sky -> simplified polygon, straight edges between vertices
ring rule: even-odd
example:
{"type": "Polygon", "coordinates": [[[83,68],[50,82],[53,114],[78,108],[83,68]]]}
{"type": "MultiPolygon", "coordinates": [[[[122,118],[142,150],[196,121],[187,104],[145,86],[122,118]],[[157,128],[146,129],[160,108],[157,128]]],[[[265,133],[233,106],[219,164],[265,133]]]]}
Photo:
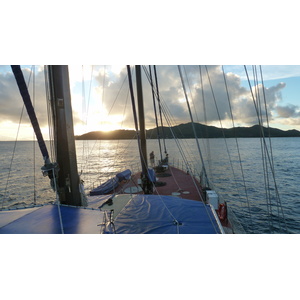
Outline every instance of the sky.
{"type": "MultiPolygon", "coordinates": [[[[266,116],[266,108],[270,126],[284,130],[293,129],[300,130],[300,101],[299,97],[300,65],[265,65],[259,66],[245,65],[210,65],[206,66],[186,65],[180,67],[189,101],[193,114],[194,121],[210,125],[229,128],[233,126],[251,126],[258,123],[253,97],[258,94],[260,99],[262,114],[266,116]],[[224,80],[225,74],[226,82],[231,108],[230,108],[224,80]],[[231,111],[234,118],[234,124],[231,118],[231,111]]],[[[125,65],[96,66],[88,65],[69,65],[69,72],[75,134],[79,135],[90,131],[122,129],[134,129],[131,102],[129,95],[127,72],[125,65]]],[[[23,104],[9,65],[2,65],[0,69],[0,140],[15,140],[17,133],[20,140],[31,140],[34,135],[25,110],[21,116],[23,104]]],[[[172,125],[189,122],[188,109],[177,65],[156,65],[159,89],[163,105],[167,105],[172,119],[172,125]]],[[[22,65],[24,75],[45,139],[49,139],[46,106],[46,98],[44,74],[44,66],[22,65]]],[[[151,90],[147,78],[143,74],[144,96],[144,105],[147,129],[155,127],[155,122],[151,90]]],[[[135,84],[134,68],[132,67],[133,79],[135,84]]],[[[144,67],[149,73],[149,66],[144,67]]],[[[263,122],[266,126],[266,117],[263,122]]]]}

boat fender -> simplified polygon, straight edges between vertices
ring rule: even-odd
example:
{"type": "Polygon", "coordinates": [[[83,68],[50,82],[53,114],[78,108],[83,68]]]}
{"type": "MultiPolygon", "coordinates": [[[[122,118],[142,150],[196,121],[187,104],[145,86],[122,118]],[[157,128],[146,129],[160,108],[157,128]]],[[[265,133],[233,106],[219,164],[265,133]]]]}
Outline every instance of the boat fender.
{"type": "Polygon", "coordinates": [[[224,203],[219,204],[218,210],[218,214],[219,218],[221,221],[225,221],[227,218],[227,206],[226,202],[224,203]]]}

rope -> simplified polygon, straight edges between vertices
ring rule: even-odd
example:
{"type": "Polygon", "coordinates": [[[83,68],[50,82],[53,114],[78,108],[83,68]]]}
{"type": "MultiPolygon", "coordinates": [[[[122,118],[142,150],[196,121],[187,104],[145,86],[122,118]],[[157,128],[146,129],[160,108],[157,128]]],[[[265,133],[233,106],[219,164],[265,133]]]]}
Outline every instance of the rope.
{"type": "Polygon", "coordinates": [[[58,209],[59,221],[60,223],[61,233],[64,234],[64,230],[63,225],[62,218],[60,205],[60,201],[57,189],[56,179],[55,174],[55,169],[53,169],[55,168],[51,169],[53,173],[54,188],[56,195],[56,201],[58,209]]]}
{"type": "MultiPolygon", "coordinates": [[[[14,162],[14,157],[16,149],[17,141],[18,143],[18,138],[20,130],[23,115],[24,111],[25,105],[23,102],[23,105],[20,116],[19,121],[18,127],[14,144],[14,146],[11,159],[10,164],[8,175],[6,183],[6,185],[4,193],[4,197],[2,198],[2,202],[1,209],[3,209],[4,204],[4,200],[7,196],[8,189],[8,185],[10,178],[12,168],[13,160],[14,162]]],[[[30,74],[27,85],[29,85],[31,77],[31,72],[30,74]]]]}
{"type": "MultiPolygon", "coordinates": [[[[34,189],[33,194],[34,192],[33,198],[34,196],[33,203],[36,204],[36,174],[35,167],[36,163],[35,156],[35,136],[33,132],[33,183],[34,189]]],[[[33,72],[33,90],[32,88],[33,97],[32,95],[33,101],[33,107],[35,107],[35,68],[36,67],[32,66],[33,72]]]]}
{"type": "MultiPolygon", "coordinates": [[[[204,117],[205,125],[207,125],[208,124],[207,117],[206,107],[204,94],[203,79],[201,68],[200,64],[198,67],[199,67],[200,85],[202,98],[203,108],[204,117]]],[[[208,168],[210,172],[210,174],[212,174],[211,159],[211,158],[210,139],[207,139],[206,142],[206,147],[208,164],[208,168]]],[[[206,132],[206,136],[208,136],[208,127],[205,127],[206,132]]],[[[208,183],[207,184],[208,186],[208,183]]]]}
{"type": "Polygon", "coordinates": [[[198,140],[194,124],[193,116],[192,115],[190,106],[187,95],[185,87],[181,70],[180,66],[178,66],[178,71],[179,69],[180,76],[182,83],[184,93],[188,109],[192,125],[193,130],[197,145],[198,150],[203,167],[204,175],[207,181],[208,182],[209,182],[206,171],[203,157],[202,152],[200,148],[199,140],[198,140]]]}
{"type": "Polygon", "coordinates": [[[160,118],[162,131],[164,147],[164,152],[166,155],[167,151],[166,148],[165,137],[163,123],[161,107],[161,103],[159,90],[157,74],[156,67],[154,64],[154,71],[156,87],[157,98],[159,109],[160,118]]]}
{"type": "MultiPolygon", "coordinates": [[[[154,90],[155,89],[151,88],[153,101],[154,112],[155,114],[155,118],[157,133],[157,138],[159,143],[159,147],[161,159],[161,161],[163,160],[162,153],[161,145],[160,136],[158,125],[158,120],[156,106],[155,99],[155,95],[154,90]]],[[[151,70],[151,66],[149,66],[150,78],[152,88],[153,87],[153,83],[151,70]]]]}
{"type": "Polygon", "coordinates": [[[259,111],[257,105],[256,101],[255,103],[255,98],[252,90],[250,81],[246,66],[244,66],[245,71],[247,76],[248,83],[250,88],[251,96],[252,94],[252,99],[256,113],[258,118],[259,126],[263,144],[265,151],[266,159],[267,157],[270,167],[271,171],[275,189],[276,196],[278,200],[279,205],[280,205],[284,222],[286,232],[288,232],[288,231],[285,218],[282,207],[281,199],[280,198],[276,181],[275,177],[275,173],[274,166],[272,163],[273,159],[271,159],[270,153],[269,153],[265,138],[265,137],[262,124],[261,125],[261,120],[259,116],[259,111]]]}
{"type": "MultiPolygon", "coordinates": [[[[252,216],[250,208],[250,203],[248,195],[248,192],[246,184],[245,176],[243,168],[239,145],[238,140],[236,136],[236,134],[234,134],[235,136],[235,140],[238,154],[240,166],[243,182],[245,193],[247,203],[249,212],[251,226],[253,226],[252,220],[252,216]]],[[[223,66],[222,67],[222,68],[224,80],[226,91],[228,101],[230,112],[232,123],[233,128],[235,133],[235,124],[233,116],[232,108],[229,94],[227,82],[223,66]]]]}

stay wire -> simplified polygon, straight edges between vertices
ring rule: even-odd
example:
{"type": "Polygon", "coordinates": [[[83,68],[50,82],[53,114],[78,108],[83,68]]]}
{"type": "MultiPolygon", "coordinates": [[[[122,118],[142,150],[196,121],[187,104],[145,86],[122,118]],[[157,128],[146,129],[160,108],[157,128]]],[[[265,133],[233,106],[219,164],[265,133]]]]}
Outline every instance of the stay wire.
{"type": "MultiPolygon", "coordinates": [[[[225,145],[228,157],[228,158],[232,172],[234,179],[235,182],[237,182],[236,175],[233,165],[229,149],[227,141],[225,135],[223,125],[222,123],[220,114],[216,99],[209,73],[207,66],[205,66],[206,71],[208,80],[210,87],[212,95],[212,96],[215,106],[219,121],[222,132],[223,138],[225,145]]],[[[248,206],[249,212],[250,217],[251,215],[250,206],[249,208],[248,206]]],[[[237,189],[237,183],[235,186],[236,186],[237,189]]]]}
{"type": "MultiPolygon", "coordinates": [[[[260,120],[260,118],[258,117],[260,132],[263,138],[263,143],[266,150],[267,157],[270,165],[271,165],[271,171],[275,189],[276,194],[281,204],[281,202],[275,177],[275,172],[274,167],[271,163],[272,161],[270,157],[270,152],[269,154],[268,148],[266,144],[265,138],[262,126],[260,120]]],[[[259,116],[257,105],[255,101],[255,96],[254,98],[253,92],[251,88],[251,85],[247,69],[245,65],[244,66],[244,67],[246,74],[252,97],[253,103],[254,103],[254,107],[256,111],[257,116],[259,116]]],[[[288,232],[288,231],[285,219],[284,214],[283,214],[283,218],[286,232],[288,232]]],[[[283,213],[283,211],[281,212],[283,213]]]]}
{"type": "MultiPolygon", "coordinates": [[[[263,88],[263,97],[266,115],[267,126],[269,130],[269,138],[268,136],[270,152],[271,160],[270,164],[274,171],[273,175],[274,177],[274,181],[276,181],[275,172],[274,162],[273,153],[272,140],[271,142],[270,130],[268,114],[268,110],[266,101],[266,97],[265,93],[262,68],[260,65],[260,72],[261,80],[263,88]]],[[[277,203],[278,213],[278,218],[279,216],[279,206],[281,211],[281,212],[283,220],[284,220],[285,226],[286,228],[286,222],[284,213],[281,200],[278,189],[277,184],[275,184],[276,194],[277,203]]]]}
{"type": "Polygon", "coordinates": [[[165,140],[165,136],[163,122],[162,114],[161,109],[161,103],[159,90],[158,79],[156,68],[155,64],[154,67],[154,72],[156,88],[157,99],[159,108],[159,111],[161,126],[163,138],[164,148],[164,153],[167,154],[166,144],[165,140]]]}
{"type": "MultiPolygon", "coordinates": [[[[203,112],[204,124],[207,125],[207,118],[206,103],[204,93],[203,78],[200,64],[198,67],[199,69],[200,88],[201,90],[201,99],[203,107],[203,112]]],[[[206,139],[204,143],[205,149],[206,147],[207,159],[207,164],[210,175],[212,175],[211,157],[210,140],[211,139],[206,139]]],[[[205,127],[206,136],[208,137],[208,127],[205,127]]],[[[204,135],[203,136],[204,138],[204,135]]]]}
{"type": "Polygon", "coordinates": [[[165,134],[163,122],[162,113],[162,109],[161,98],[159,90],[158,79],[157,74],[156,67],[154,64],[153,69],[154,67],[155,87],[153,81],[151,80],[150,75],[148,71],[145,66],[143,66],[144,72],[147,78],[152,90],[152,92],[155,96],[157,100],[158,104],[160,121],[161,128],[162,134],[162,138],[164,146],[164,153],[167,154],[167,151],[165,139],[165,134]]]}
{"type": "MultiPolygon", "coordinates": [[[[35,168],[36,164],[35,153],[35,142],[36,138],[34,132],[33,134],[33,184],[34,188],[33,195],[33,202],[35,206],[36,204],[36,172],[35,168]]],[[[32,70],[33,74],[32,79],[33,77],[33,87],[32,92],[33,94],[32,99],[33,103],[33,107],[35,107],[35,66],[32,66],[32,70]]]]}
{"type": "MultiPolygon", "coordinates": [[[[265,147],[263,145],[263,138],[260,134],[261,152],[262,162],[264,178],[265,194],[266,202],[267,206],[268,218],[270,232],[272,232],[272,228],[273,224],[272,219],[272,213],[270,191],[270,184],[268,172],[268,166],[265,147]]],[[[259,82],[258,77],[257,70],[256,66],[252,66],[253,75],[254,87],[256,97],[256,101],[259,113],[259,115],[257,116],[260,120],[261,125],[263,126],[263,118],[261,100],[259,88],[259,82]]],[[[261,88],[264,89],[264,87],[261,88]]]]}
{"type": "Polygon", "coordinates": [[[222,65],[222,69],[224,81],[227,97],[228,102],[229,106],[230,114],[232,122],[232,125],[234,129],[234,133],[237,151],[238,153],[240,167],[242,176],[243,184],[245,192],[246,199],[249,212],[250,222],[251,227],[253,228],[252,216],[250,208],[250,203],[248,193],[248,191],[245,178],[244,170],[243,168],[241,156],[240,149],[237,137],[235,131],[236,133],[236,129],[233,114],[228,87],[225,73],[224,68],[222,65]]]}
{"type": "MultiPolygon", "coordinates": [[[[173,117],[172,119],[172,114],[169,109],[164,100],[161,97],[161,106],[160,104],[161,110],[161,115],[163,115],[171,132],[172,136],[176,143],[181,156],[186,166],[187,170],[191,174],[193,174],[190,164],[187,159],[186,154],[190,149],[190,148],[187,144],[187,147],[184,151],[181,144],[178,139],[178,136],[176,136],[172,128],[176,123],[174,119],[173,117]]],[[[198,189],[199,196],[203,201],[202,196],[198,189]]],[[[147,71],[148,70],[144,69],[146,74],[147,76],[147,71]]],[[[182,133],[180,129],[179,132],[182,136],[182,133]]],[[[149,83],[150,83],[149,77],[148,79],[149,83]]],[[[178,183],[177,186],[179,186],[178,183]]],[[[197,186],[196,187],[198,190],[197,186]]]]}
{"type": "MultiPolygon", "coordinates": [[[[18,142],[18,138],[22,121],[25,105],[26,104],[23,104],[19,120],[16,136],[12,153],[12,157],[11,157],[9,170],[6,183],[4,194],[4,198],[3,196],[2,201],[1,209],[3,209],[4,203],[4,199],[8,198],[7,197],[8,189],[8,182],[9,184],[12,169],[12,165],[13,163],[16,150],[17,142],[18,142]]],[[[30,74],[27,84],[27,87],[30,83],[31,77],[31,71],[30,74]]]]}
{"type": "MultiPolygon", "coordinates": [[[[190,106],[186,91],[186,90],[182,74],[180,66],[178,66],[178,70],[180,75],[181,83],[182,81],[182,86],[184,93],[188,109],[190,117],[192,124],[192,126],[196,141],[200,158],[202,162],[203,166],[204,166],[204,161],[203,158],[199,143],[196,132],[190,106]]],[[[214,223],[211,218],[209,213],[208,212],[206,205],[204,205],[205,208],[210,219],[212,225],[215,226],[214,223]]],[[[207,176],[206,172],[205,167],[204,168],[204,175],[206,178],[207,182],[209,182],[207,176]]],[[[216,227],[215,230],[217,233],[216,227]]]]}
{"type": "Polygon", "coordinates": [[[151,69],[151,66],[149,66],[149,72],[151,85],[152,89],[151,87],[153,102],[154,112],[155,116],[155,120],[157,132],[157,137],[159,144],[159,149],[160,153],[161,161],[163,160],[162,153],[161,143],[160,139],[160,135],[159,130],[157,113],[155,99],[155,95],[153,87],[153,81],[151,69]]]}
{"type": "MultiPolygon", "coordinates": [[[[202,194],[197,185],[195,181],[194,174],[185,154],[188,151],[184,151],[180,142],[179,141],[172,128],[172,124],[175,124],[174,120],[172,120],[172,115],[168,107],[164,102],[162,98],[162,106],[161,104],[162,111],[162,115],[164,115],[164,117],[170,129],[170,130],[172,137],[176,144],[180,154],[186,166],[188,172],[191,174],[193,183],[196,189],[200,199],[204,204],[205,202],[202,195],[202,194]]],[[[205,204],[205,209],[209,217],[211,222],[213,225],[215,232],[218,232],[217,228],[216,228],[210,215],[209,214],[208,209],[205,204]]],[[[179,185],[177,182],[177,186],[179,187],[179,185]]]]}
{"type": "MultiPolygon", "coordinates": [[[[135,124],[137,135],[138,141],[138,145],[140,153],[141,153],[141,148],[140,137],[138,127],[138,123],[136,110],[134,97],[132,79],[131,74],[131,70],[129,65],[127,65],[127,69],[129,81],[129,85],[131,98],[132,104],[133,113],[135,124]]],[[[158,195],[164,206],[172,218],[173,218],[173,222],[176,224],[177,228],[177,233],[179,233],[179,222],[166,205],[161,196],[161,195],[158,194],[158,195]]],[[[142,160],[143,160],[147,159],[141,155],[140,156],[142,160]]],[[[152,182],[154,188],[155,190],[155,186],[152,182]]],[[[149,177],[149,172],[148,175],[149,177]]]]}

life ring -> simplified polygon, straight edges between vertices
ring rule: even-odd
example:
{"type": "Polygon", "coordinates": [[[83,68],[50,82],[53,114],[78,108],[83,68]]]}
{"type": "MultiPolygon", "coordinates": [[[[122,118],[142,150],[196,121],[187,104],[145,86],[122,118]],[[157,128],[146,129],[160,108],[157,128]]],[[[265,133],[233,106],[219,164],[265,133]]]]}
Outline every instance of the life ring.
{"type": "Polygon", "coordinates": [[[227,220],[227,207],[226,203],[221,203],[220,205],[219,203],[218,211],[218,215],[220,220],[223,221],[227,220]]]}

